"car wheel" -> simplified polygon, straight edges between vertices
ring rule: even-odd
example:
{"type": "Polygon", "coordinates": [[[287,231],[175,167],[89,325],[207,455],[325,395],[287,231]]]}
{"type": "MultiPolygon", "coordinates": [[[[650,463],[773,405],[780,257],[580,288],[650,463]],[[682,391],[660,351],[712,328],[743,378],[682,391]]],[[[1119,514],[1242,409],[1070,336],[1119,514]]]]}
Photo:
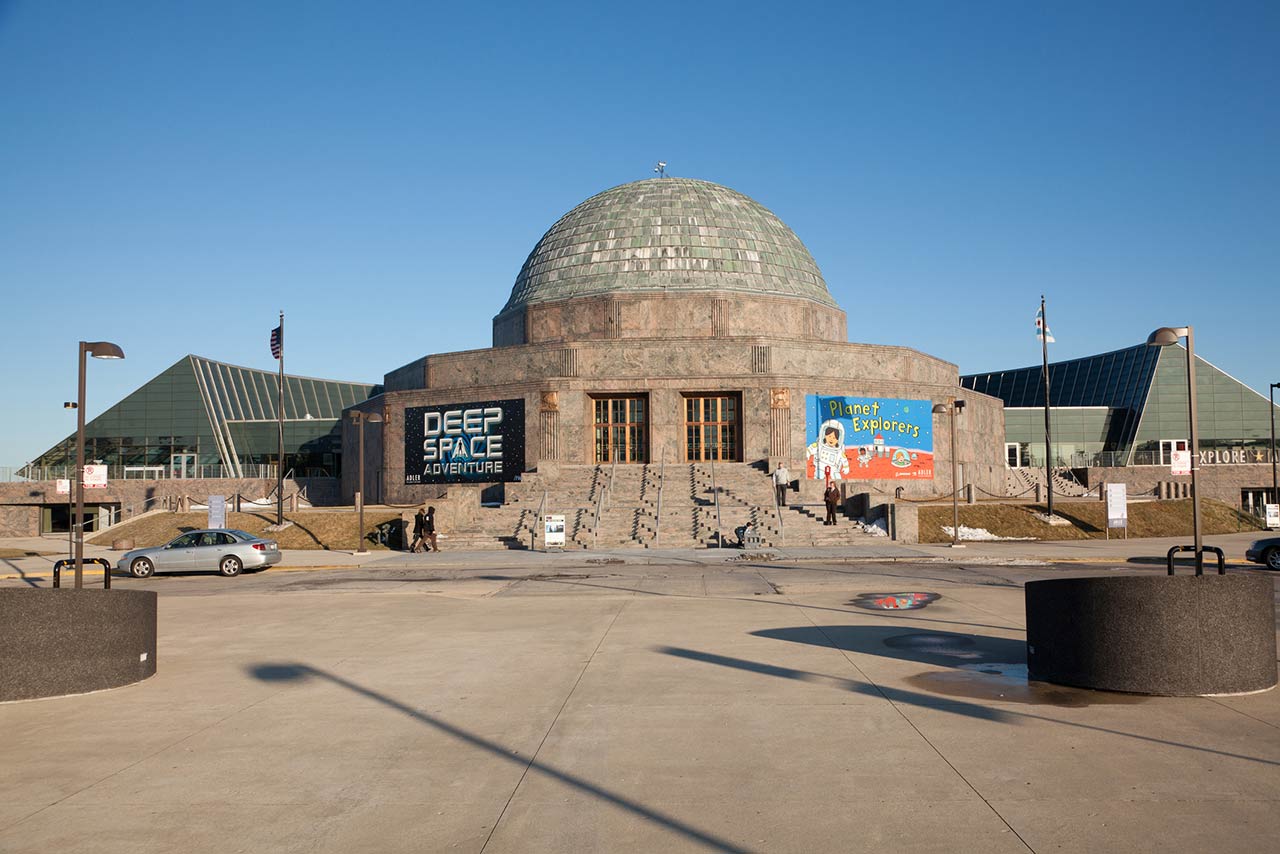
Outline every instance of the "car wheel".
{"type": "Polygon", "coordinates": [[[1265,562],[1268,568],[1275,570],[1280,570],[1280,548],[1273,547],[1267,551],[1265,558],[1265,562]]]}
{"type": "Polygon", "coordinates": [[[242,562],[237,557],[229,555],[222,558],[219,564],[219,572],[226,577],[233,577],[239,575],[243,567],[242,562]]]}
{"type": "Polygon", "coordinates": [[[130,573],[133,577],[141,579],[149,577],[154,574],[154,565],[150,560],[144,557],[140,557],[131,562],[129,569],[130,573]]]}

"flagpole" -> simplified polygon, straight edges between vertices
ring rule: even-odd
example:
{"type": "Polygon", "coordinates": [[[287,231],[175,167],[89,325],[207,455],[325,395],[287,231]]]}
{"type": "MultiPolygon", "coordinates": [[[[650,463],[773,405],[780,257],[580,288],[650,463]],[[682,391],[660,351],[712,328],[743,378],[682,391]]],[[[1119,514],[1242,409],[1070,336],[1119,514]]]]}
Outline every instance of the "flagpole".
{"type": "Polygon", "coordinates": [[[278,404],[277,408],[278,422],[277,507],[277,527],[283,527],[283,491],[284,469],[283,411],[284,389],[284,314],[281,310],[279,327],[280,335],[280,345],[278,387],[278,404]]]}
{"type": "Polygon", "coordinates": [[[1044,294],[1042,296],[1040,311],[1041,315],[1040,334],[1042,345],[1042,352],[1045,410],[1045,444],[1046,454],[1045,463],[1048,501],[1047,506],[1048,515],[1052,518],[1054,514],[1053,501],[1052,464],[1051,451],[1050,384],[1047,358],[1048,326],[1044,294]]]}

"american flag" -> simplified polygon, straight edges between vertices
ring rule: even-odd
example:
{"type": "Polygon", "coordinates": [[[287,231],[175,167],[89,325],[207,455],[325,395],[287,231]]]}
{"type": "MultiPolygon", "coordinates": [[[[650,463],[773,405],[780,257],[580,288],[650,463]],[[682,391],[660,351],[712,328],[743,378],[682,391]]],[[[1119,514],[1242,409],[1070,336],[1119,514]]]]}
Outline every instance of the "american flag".
{"type": "Polygon", "coordinates": [[[277,359],[281,358],[283,350],[283,323],[272,330],[270,338],[270,347],[273,357],[277,359]]]}

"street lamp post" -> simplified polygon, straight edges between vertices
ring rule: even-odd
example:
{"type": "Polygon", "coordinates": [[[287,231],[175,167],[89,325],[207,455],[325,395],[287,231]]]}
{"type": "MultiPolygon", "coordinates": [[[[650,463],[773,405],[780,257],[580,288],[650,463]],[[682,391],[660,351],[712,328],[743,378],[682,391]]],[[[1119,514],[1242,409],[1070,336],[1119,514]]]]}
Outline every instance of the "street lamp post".
{"type": "Polygon", "coordinates": [[[935,404],[932,409],[933,414],[950,414],[950,450],[952,474],[951,480],[953,500],[953,538],[952,547],[961,547],[959,541],[958,500],[958,465],[956,449],[955,419],[958,412],[963,410],[966,401],[953,399],[950,405],[944,404],[935,404]]]}
{"type": "MultiPolygon", "coordinates": [[[[83,538],[85,442],[84,434],[85,428],[86,356],[104,359],[124,359],[124,352],[118,345],[108,342],[88,342],[80,341],[78,355],[77,439],[75,486],[75,513],[71,524],[76,525],[74,576],[74,588],[81,589],[83,585],[83,538]]],[[[104,589],[110,589],[110,569],[104,571],[104,589]]]]}
{"type": "Polygon", "coordinates": [[[1147,341],[1148,346],[1167,346],[1177,344],[1180,338],[1186,337],[1187,377],[1189,400],[1189,418],[1193,515],[1193,528],[1196,574],[1200,576],[1203,572],[1203,553],[1197,474],[1199,467],[1198,417],[1195,377],[1194,333],[1192,326],[1182,327],[1162,327],[1152,332],[1147,341]]]}
{"type": "Polygon", "coordinates": [[[1280,383],[1271,383],[1269,388],[1270,410],[1271,446],[1271,459],[1273,479],[1270,503],[1280,503],[1280,491],[1277,487],[1277,467],[1275,421],[1275,409],[1274,392],[1276,388],[1280,388],[1280,383]]]}
{"type": "Polygon", "coordinates": [[[365,477],[364,460],[364,423],[380,423],[384,420],[379,413],[367,413],[357,410],[352,410],[351,416],[358,434],[358,475],[354,497],[357,507],[358,518],[357,547],[355,554],[359,555],[368,554],[368,550],[364,547],[363,502],[363,489],[365,477]]]}

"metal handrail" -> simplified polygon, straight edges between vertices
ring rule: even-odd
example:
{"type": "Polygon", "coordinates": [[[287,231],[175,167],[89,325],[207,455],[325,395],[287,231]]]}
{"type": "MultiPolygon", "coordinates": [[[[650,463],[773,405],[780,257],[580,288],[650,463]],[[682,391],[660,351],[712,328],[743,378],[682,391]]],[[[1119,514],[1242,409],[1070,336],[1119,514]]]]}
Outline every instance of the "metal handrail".
{"type": "Polygon", "coordinates": [[[592,529],[593,537],[592,549],[595,550],[598,544],[598,532],[603,501],[604,497],[608,492],[608,487],[602,484],[600,491],[597,497],[592,529]]]}
{"type": "Polygon", "coordinates": [[[779,546],[785,547],[785,528],[778,498],[778,490],[772,487],[771,491],[775,508],[775,512],[778,522],[779,537],[780,541],[779,546]]]}
{"type": "Polygon", "coordinates": [[[531,532],[531,543],[530,550],[536,550],[536,542],[539,530],[543,524],[543,513],[547,499],[547,491],[544,490],[538,509],[535,515],[535,520],[531,532]]]}
{"type": "Polygon", "coordinates": [[[612,507],[612,496],[614,488],[614,479],[616,474],[617,456],[615,452],[612,459],[609,476],[609,483],[608,485],[610,508],[612,507]]]}
{"type": "Polygon", "coordinates": [[[719,499],[719,493],[715,471],[715,461],[713,457],[711,461],[711,473],[713,493],[715,505],[717,533],[717,548],[723,548],[723,539],[721,515],[721,511],[719,499]]]}
{"type": "Polygon", "coordinates": [[[663,492],[665,485],[665,464],[666,450],[664,447],[661,459],[658,480],[658,491],[656,513],[654,543],[655,547],[660,546],[660,538],[662,519],[662,514],[663,492]]]}

